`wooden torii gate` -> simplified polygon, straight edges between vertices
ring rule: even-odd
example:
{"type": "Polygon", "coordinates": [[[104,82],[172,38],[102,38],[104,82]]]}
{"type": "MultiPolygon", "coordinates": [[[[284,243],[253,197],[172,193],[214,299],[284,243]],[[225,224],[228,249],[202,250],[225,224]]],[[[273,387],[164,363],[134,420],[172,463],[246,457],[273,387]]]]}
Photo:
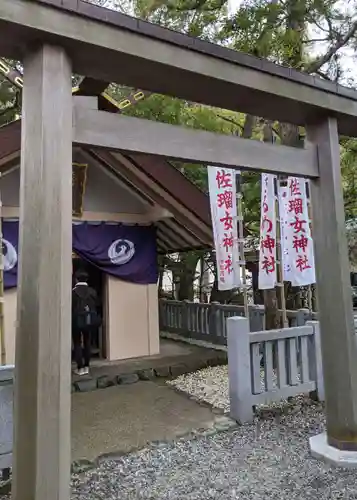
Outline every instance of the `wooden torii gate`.
{"type": "Polygon", "coordinates": [[[357,350],[353,321],[339,155],[338,133],[357,137],[357,92],[286,68],[198,40],[77,0],[0,0],[0,56],[23,61],[24,72],[20,198],[20,235],[21,249],[18,296],[18,326],[16,346],[14,474],[13,497],[17,500],[68,500],[70,467],[70,371],[71,183],[72,143],[156,155],[205,164],[212,164],[307,177],[311,179],[315,226],[314,237],[326,400],[327,429],[326,448],[341,453],[345,450],[357,451],[357,350]],[[95,99],[86,97],[72,98],[71,71],[99,80],[115,82],[192,101],[239,111],[306,127],[308,139],[305,149],[297,149],[187,129],[99,111],[95,99]]]}

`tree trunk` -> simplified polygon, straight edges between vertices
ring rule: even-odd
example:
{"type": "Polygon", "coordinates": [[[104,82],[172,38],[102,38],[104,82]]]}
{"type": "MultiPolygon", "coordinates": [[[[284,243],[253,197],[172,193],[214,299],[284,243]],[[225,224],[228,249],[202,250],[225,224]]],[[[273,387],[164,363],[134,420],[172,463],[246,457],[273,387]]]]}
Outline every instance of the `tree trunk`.
{"type": "MultiPolygon", "coordinates": [[[[280,324],[280,320],[278,306],[278,300],[277,295],[275,287],[274,289],[266,290],[264,292],[265,318],[266,318],[266,328],[267,330],[279,328],[280,324]]],[[[272,127],[273,125],[271,121],[265,121],[263,128],[263,141],[273,143],[273,132],[272,127]]]]}
{"type": "Polygon", "coordinates": [[[198,282],[199,282],[198,292],[199,294],[199,302],[203,303],[204,301],[205,292],[204,285],[205,262],[204,257],[203,256],[199,260],[200,265],[199,278],[198,282]]]}
{"type": "Polygon", "coordinates": [[[278,310],[278,303],[276,290],[275,288],[270,290],[264,290],[265,319],[266,321],[266,330],[270,330],[280,328],[281,324],[280,323],[280,318],[278,310]]]}
{"type": "Polygon", "coordinates": [[[194,283],[196,275],[196,270],[197,266],[200,256],[195,252],[188,252],[180,255],[180,264],[178,269],[177,280],[178,290],[177,297],[179,301],[187,300],[194,301],[194,283]]]}
{"type": "Polygon", "coordinates": [[[218,302],[223,304],[229,302],[232,296],[232,292],[230,291],[222,291],[218,289],[218,284],[217,277],[215,277],[215,278],[212,289],[210,298],[210,302],[218,302]]]}
{"type": "Polygon", "coordinates": [[[163,267],[160,267],[159,272],[158,289],[158,293],[160,298],[161,297],[163,293],[163,279],[164,273],[165,271],[163,267]]]}

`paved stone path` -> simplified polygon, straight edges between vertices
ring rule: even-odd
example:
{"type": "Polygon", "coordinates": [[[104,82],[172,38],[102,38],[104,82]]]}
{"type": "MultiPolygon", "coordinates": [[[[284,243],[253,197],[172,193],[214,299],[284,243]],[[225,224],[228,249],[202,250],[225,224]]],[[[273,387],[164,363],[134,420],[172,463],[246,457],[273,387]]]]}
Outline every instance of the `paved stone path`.
{"type": "Polygon", "coordinates": [[[203,428],[208,428],[213,425],[216,416],[210,409],[199,405],[195,402],[169,388],[163,383],[147,381],[125,386],[118,386],[87,393],[73,393],[72,398],[72,460],[82,459],[93,460],[102,454],[121,453],[145,446],[148,441],[157,441],[168,440],[188,433],[194,429],[203,428]]]}

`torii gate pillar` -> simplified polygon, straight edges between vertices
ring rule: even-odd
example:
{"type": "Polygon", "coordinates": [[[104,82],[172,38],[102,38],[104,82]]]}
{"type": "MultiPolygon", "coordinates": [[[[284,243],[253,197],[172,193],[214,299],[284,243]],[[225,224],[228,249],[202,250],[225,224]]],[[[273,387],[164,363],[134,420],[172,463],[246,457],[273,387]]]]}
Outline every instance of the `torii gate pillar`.
{"type": "Polygon", "coordinates": [[[70,381],[71,363],[70,359],[71,311],[72,167],[72,106],[71,63],[64,50],[59,47],[44,45],[30,53],[24,60],[24,78],[21,155],[20,208],[20,247],[18,301],[18,322],[16,340],[14,458],[13,499],[18,500],[70,500],[70,381]]]}
{"type": "Polygon", "coordinates": [[[345,465],[347,460],[350,466],[357,467],[357,348],[352,309],[352,303],[346,233],[340,163],[340,156],[337,120],[331,117],[307,128],[309,140],[317,146],[320,177],[312,181],[312,196],[314,224],[313,233],[318,290],[319,319],[321,326],[321,341],[326,403],[327,435],[321,435],[310,439],[312,453],[337,465],[345,465]]]}

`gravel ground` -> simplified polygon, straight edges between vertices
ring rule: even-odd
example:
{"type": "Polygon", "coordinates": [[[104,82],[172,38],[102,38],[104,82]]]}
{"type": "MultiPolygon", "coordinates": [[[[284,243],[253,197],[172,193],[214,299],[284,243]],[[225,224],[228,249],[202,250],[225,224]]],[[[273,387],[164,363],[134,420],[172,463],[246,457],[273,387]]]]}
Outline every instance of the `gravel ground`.
{"type": "Polygon", "coordinates": [[[166,383],[171,386],[194,397],[197,400],[206,402],[217,408],[221,409],[225,412],[229,412],[228,374],[228,365],[222,365],[224,366],[209,367],[193,373],[188,373],[166,383]]]}
{"type": "Polygon", "coordinates": [[[320,431],[323,425],[322,407],[307,404],[302,398],[288,408],[287,413],[273,417],[256,419],[253,425],[238,427],[225,432],[219,432],[209,436],[197,436],[192,439],[181,439],[173,443],[154,446],[126,456],[117,461],[104,461],[97,469],[73,478],[72,500],[135,500],[216,500],[305,499],[357,499],[357,473],[349,471],[334,470],[309,457],[308,437],[320,431]]]}
{"type": "MultiPolygon", "coordinates": [[[[357,499],[357,472],[333,469],[309,456],[308,438],[322,431],[324,426],[324,414],[322,405],[314,403],[301,395],[289,403],[283,402],[267,409],[263,406],[252,425],[238,426],[222,432],[207,432],[189,439],[184,438],[171,443],[163,443],[128,455],[116,461],[103,461],[97,469],[73,478],[73,500],[118,500],[213,500],[304,499],[357,499]]],[[[176,388],[225,411],[229,412],[227,366],[205,369],[193,374],[184,375],[168,383],[176,388]]]]}
{"type": "MultiPolygon", "coordinates": [[[[223,366],[211,367],[196,372],[183,375],[173,380],[167,382],[167,384],[189,395],[199,401],[203,401],[208,403],[214,407],[219,408],[225,413],[229,413],[230,408],[228,382],[228,365],[221,365],[223,366]]],[[[268,406],[263,405],[259,405],[259,409],[275,408],[273,409],[285,408],[287,400],[276,403],[272,403],[268,406]]],[[[265,384],[264,377],[264,371],[262,368],[261,373],[261,384],[263,389],[265,384]]],[[[273,383],[273,387],[277,387],[277,378],[274,372],[273,383]]]]}
{"type": "MultiPolygon", "coordinates": [[[[323,406],[301,396],[288,403],[275,406],[273,410],[260,412],[252,425],[234,426],[225,431],[224,419],[221,430],[203,431],[170,443],[156,443],[144,449],[124,456],[116,460],[103,460],[97,468],[72,477],[72,500],[261,500],[270,499],[279,500],[334,499],[357,499],[357,472],[332,468],[310,457],[308,447],[308,438],[322,431],[324,426],[323,406]]],[[[198,398],[203,399],[224,410],[228,410],[228,388],[226,367],[217,367],[181,377],[169,383],[182,390],[187,390],[198,398]]]]}

